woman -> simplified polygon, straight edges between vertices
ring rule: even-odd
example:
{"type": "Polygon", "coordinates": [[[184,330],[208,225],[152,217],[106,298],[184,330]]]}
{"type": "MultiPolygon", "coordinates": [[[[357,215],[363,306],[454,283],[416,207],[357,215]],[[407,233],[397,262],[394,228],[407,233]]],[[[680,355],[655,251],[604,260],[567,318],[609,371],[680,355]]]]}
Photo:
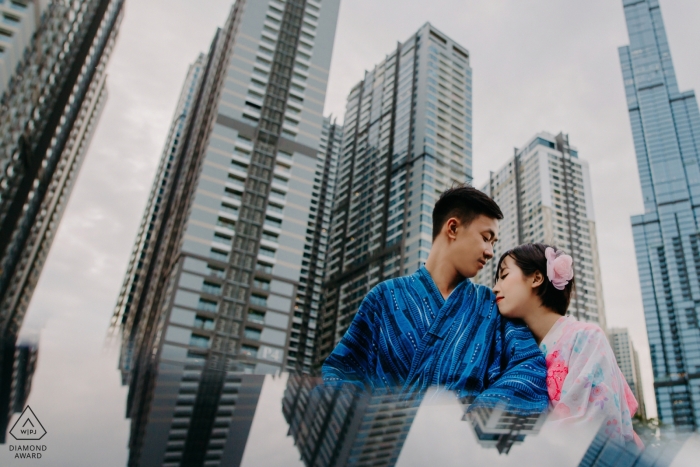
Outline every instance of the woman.
{"type": "Polygon", "coordinates": [[[550,401],[550,420],[560,423],[603,421],[605,431],[610,437],[626,441],[635,441],[641,448],[641,442],[633,430],[631,418],[639,406],[618,366],[613,352],[602,329],[595,324],[580,322],[566,314],[574,287],[573,261],[572,257],[543,244],[524,244],[504,253],[499,260],[494,291],[500,313],[508,318],[521,319],[527,324],[545,355],[547,366],[547,384],[550,401]]]}

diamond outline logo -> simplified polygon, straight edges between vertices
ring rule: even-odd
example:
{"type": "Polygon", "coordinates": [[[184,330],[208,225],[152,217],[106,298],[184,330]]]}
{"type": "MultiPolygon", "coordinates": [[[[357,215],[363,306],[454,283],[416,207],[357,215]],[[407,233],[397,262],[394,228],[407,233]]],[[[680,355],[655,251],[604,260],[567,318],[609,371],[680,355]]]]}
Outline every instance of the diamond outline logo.
{"type": "Polygon", "coordinates": [[[45,436],[47,432],[31,408],[28,405],[21,414],[19,418],[15,423],[9,433],[18,441],[25,440],[40,440],[45,436]],[[28,424],[38,432],[34,435],[39,437],[27,437],[27,435],[20,434],[16,435],[14,432],[17,427],[18,431],[25,429],[27,424],[28,424]]]}

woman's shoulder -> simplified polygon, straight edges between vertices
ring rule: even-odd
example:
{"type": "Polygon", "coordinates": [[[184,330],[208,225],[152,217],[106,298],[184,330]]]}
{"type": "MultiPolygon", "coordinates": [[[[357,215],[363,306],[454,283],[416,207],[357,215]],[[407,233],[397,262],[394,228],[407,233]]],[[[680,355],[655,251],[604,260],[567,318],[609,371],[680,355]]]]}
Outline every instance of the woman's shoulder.
{"type": "Polygon", "coordinates": [[[591,336],[593,335],[601,337],[606,337],[606,335],[602,328],[596,323],[581,321],[571,316],[564,316],[564,322],[565,326],[571,331],[578,334],[582,333],[591,336]]]}
{"type": "Polygon", "coordinates": [[[596,323],[580,321],[575,318],[567,315],[563,320],[562,333],[562,340],[570,343],[574,348],[580,352],[584,348],[591,348],[609,347],[609,345],[605,331],[596,323]]]}

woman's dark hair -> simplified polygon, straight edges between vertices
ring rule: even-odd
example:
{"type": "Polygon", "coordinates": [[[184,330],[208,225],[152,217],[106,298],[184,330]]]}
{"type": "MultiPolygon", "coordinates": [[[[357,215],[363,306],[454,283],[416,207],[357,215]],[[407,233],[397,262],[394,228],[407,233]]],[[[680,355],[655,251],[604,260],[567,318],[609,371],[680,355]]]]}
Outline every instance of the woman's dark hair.
{"type": "MultiPolygon", "coordinates": [[[[499,260],[496,270],[496,275],[494,279],[494,284],[499,278],[502,263],[507,256],[510,256],[521,270],[524,276],[531,276],[538,271],[543,275],[544,279],[543,283],[536,289],[536,293],[540,298],[543,306],[552,310],[561,315],[565,315],[569,305],[575,286],[573,277],[563,290],[559,290],[553,286],[547,275],[547,260],[545,256],[545,251],[550,245],[538,243],[529,243],[518,246],[503,253],[499,260]]],[[[550,247],[557,251],[556,247],[550,247]]]]}
{"type": "Polygon", "coordinates": [[[433,241],[437,238],[445,223],[450,217],[457,217],[462,224],[469,225],[478,215],[484,215],[490,218],[499,220],[503,219],[503,215],[498,205],[487,195],[481,191],[473,187],[466,184],[455,184],[453,187],[443,192],[434,207],[432,215],[433,225],[433,241]]]}

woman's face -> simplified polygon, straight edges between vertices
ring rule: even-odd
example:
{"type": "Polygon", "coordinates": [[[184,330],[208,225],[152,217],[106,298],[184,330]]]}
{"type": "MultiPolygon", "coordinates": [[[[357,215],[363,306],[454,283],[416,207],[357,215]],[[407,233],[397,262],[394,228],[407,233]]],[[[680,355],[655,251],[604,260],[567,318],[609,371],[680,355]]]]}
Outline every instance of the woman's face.
{"type": "Polygon", "coordinates": [[[496,296],[496,301],[500,312],[504,317],[512,318],[523,319],[527,313],[541,305],[541,301],[535,292],[535,288],[540,284],[542,279],[540,274],[536,273],[531,277],[526,277],[511,256],[507,256],[501,263],[497,281],[493,289],[496,296]]]}

